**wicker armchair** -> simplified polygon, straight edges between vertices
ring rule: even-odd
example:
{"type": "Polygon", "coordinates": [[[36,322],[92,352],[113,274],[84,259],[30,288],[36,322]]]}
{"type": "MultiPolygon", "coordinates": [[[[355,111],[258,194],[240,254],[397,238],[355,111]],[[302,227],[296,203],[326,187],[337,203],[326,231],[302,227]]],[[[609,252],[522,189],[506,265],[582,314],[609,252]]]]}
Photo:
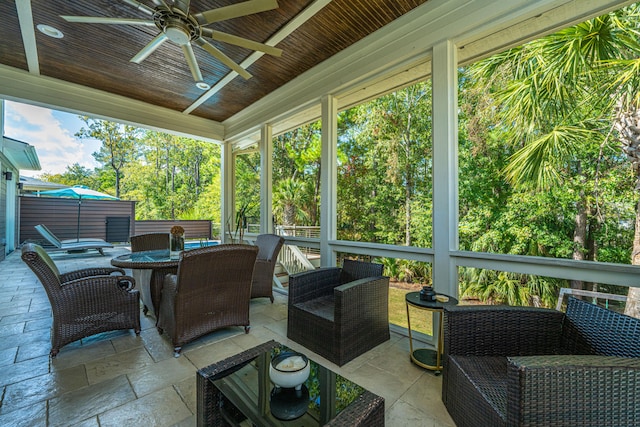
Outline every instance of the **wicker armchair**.
{"type": "Polygon", "coordinates": [[[272,303],[274,302],[273,291],[273,277],[278,255],[284,242],[284,238],[273,234],[262,234],[257,237],[255,245],[259,248],[252,283],[251,298],[269,297],[272,303]]]}
{"type": "Polygon", "coordinates": [[[525,307],[479,306],[444,307],[444,360],[442,395],[443,402],[458,427],[483,425],[500,426],[564,425],[569,426],[640,426],[640,320],[626,316],[571,297],[565,313],[552,310],[525,307]]]}
{"type": "Polygon", "coordinates": [[[183,345],[215,330],[230,326],[244,326],[245,333],[249,333],[249,310],[251,291],[251,283],[258,247],[239,244],[226,244],[181,252],[177,275],[166,274],[163,286],[157,325],[158,330],[161,334],[166,330],[171,338],[177,358],[183,345]]]}
{"type": "MultiPolygon", "coordinates": [[[[160,302],[161,290],[165,274],[176,274],[177,268],[158,268],[150,270],[144,270],[134,269],[132,273],[140,289],[143,306],[143,312],[146,316],[152,307],[152,314],[156,317],[160,302]]],[[[132,252],[137,252],[155,250],[169,250],[170,246],[169,233],[148,233],[132,236],[130,237],[131,249],[132,252]]]]}
{"type": "Polygon", "coordinates": [[[28,242],[22,248],[22,259],[36,275],[46,290],[52,308],[53,322],[51,338],[52,346],[50,353],[51,357],[56,357],[61,347],[76,340],[102,332],[123,329],[134,329],[137,336],[140,332],[139,292],[133,289],[135,283],[133,278],[123,275],[115,276],[109,274],[114,273],[124,274],[124,270],[112,267],[100,268],[87,268],[61,274],[55,264],[42,247],[28,242]]]}
{"type": "Polygon", "coordinates": [[[390,339],[389,327],[388,306],[389,278],[382,276],[382,265],[345,259],[342,268],[323,268],[290,276],[289,283],[288,318],[287,337],[340,366],[380,344],[390,339]]]}

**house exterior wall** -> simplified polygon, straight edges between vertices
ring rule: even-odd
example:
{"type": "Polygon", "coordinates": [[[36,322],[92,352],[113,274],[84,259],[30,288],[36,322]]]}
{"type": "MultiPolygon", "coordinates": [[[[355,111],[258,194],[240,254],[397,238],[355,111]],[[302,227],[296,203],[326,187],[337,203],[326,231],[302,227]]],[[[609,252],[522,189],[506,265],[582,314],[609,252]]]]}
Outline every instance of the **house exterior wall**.
{"type": "MultiPolygon", "coordinates": [[[[11,164],[5,156],[0,153],[0,170],[3,174],[0,174],[0,260],[4,259],[7,253],[13,251],[17,244],[17,229],[18,203],[13,203],[14,209],[8,213],[7,206],[8,202],[7,198],[9,185],[17,185],[18,179],[18,172],[11,164]],[[13,239],[7,233],[7,227],[8,219],[13,214],[13,239]],[[11,180],[7,181],[4,174],[6,172],[11,172],[12,175],[11,180]]],[[[13,191],[17,196],[17,191],[13,191]]]]}

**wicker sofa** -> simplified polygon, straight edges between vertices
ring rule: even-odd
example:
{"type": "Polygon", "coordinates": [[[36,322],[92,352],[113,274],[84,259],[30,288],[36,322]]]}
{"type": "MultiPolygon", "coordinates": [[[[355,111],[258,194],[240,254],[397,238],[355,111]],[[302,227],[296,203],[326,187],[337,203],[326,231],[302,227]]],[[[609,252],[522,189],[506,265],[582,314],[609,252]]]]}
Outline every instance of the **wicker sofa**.
{"type": "Polygon", "coordinates": [[[471,426],[536,426],[540,425],[575,426],[640,426],[640,320],[570,297],[566,313],[553,310],[519,307],[491,306],[466,306],[446,307],[444,314],[444,369],[442,393],[443,402],[458,427],[471,426]]]}

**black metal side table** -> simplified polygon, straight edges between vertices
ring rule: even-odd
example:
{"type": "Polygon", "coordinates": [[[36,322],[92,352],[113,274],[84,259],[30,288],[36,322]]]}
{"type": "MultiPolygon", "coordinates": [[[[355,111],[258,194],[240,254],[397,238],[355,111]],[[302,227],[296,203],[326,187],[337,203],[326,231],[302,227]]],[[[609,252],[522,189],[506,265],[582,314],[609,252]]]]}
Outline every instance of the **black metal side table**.
{"type": "Polygon", "coordinates": [[[405,295],[407,313],[408,333],[410,345],[410,355],[411,361],[417,365],[427,369],[435,371],[438,375],[442,369],[442,362],[441,357],[443,350],[443,310],[445,305],[457,305],[459,300],[447,295],[443,295],[448,298],[448,302],[430,301],[426,301],[420,300],[420,292],[410,292],[405,295]],[[429,312],[436,313],[439,318],[439,323],[438,331],[433,330],[434,336],[437,332],[437,342],[435,350],[426,348],[414,349],[410,317],[410,307],[429,312]]]}

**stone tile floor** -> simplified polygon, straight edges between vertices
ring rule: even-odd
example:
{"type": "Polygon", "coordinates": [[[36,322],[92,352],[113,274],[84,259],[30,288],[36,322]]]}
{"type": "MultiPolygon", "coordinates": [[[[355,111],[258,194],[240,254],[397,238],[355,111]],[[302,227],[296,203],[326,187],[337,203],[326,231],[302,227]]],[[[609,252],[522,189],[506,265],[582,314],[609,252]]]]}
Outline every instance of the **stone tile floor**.
{"type": "MultiPolygon", "coordinates": [[[[286,296],[277,294],[274,305],[267,298],[251,301],[251,332],[245,335],[242,328],[229,328],[213,333],[185,346],[181,357],[174,358],[171,344],[165,336],[160,336],[154,326],[153,318],[141,314],[142,332],[138,338],[132,331],[118,331],[99,334],[65,346],[55,359],[49,359],[51,315],[50,306],[44,290],[35,276],[21,260],[19,249],[1,262],[0,297],[0,426],[194,426],[196,407],[196,370],[268,340],[273,339],[305,353],[344,376],[385,398],[386,426],[454,426],[441,401],[441,378],[412,364],[409,360],[409,344],[406,337],[392,333],[392,339],[340,368],[286,338],[286,296]]],[[[62,272],[92,265],[108,265],[111,258],[128,251],[124,246],[105,250],[106,256],[90,252],[79,254],[53,253],[52,257],[62,272]]]]}

